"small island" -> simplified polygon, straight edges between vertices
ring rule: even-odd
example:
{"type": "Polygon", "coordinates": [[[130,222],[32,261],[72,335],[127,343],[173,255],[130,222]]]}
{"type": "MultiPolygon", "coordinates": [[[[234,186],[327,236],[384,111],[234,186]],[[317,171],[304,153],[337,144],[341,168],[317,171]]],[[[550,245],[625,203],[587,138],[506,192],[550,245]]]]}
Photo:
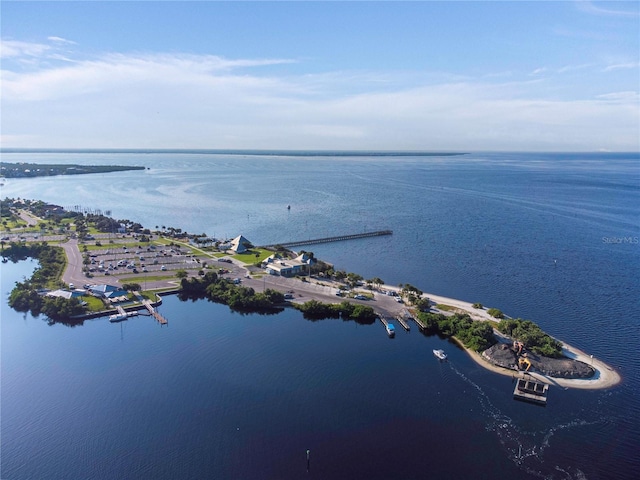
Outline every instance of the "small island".
{"type": "Polygon", "coordinates": [[[293,251],[280,245],[257,247],[241,235],[231,240],[212,239],[203,234],[190,234],[178,228],[162,226],[152,230],[134,222],[113,219],[96,213],[67,212],[60,206],[45,205],[41,202],[6,198],[2,202],[2,215],[17,217],[18,212],[48,215],[32,227],[13,227],[13,238],[2,237],[3,262],[20,260],[28,257],[37,258],[41,264],[31,278],[17,283],[9,298],[9,305],[17,311],[46,315],[50,322],[75,326],[90,318],[109,316],[118,308],[118,319],[126,319],[125,310],[134,311],[146,303],[161,302],[159,294],[177,293],[184,300],[206,299],[225,304],[238,312],[276,313],[287,307],[298,308],[306,319],[316,321],[328,318],[339,318],[365,324],[386,323],[394,318],[408,330],[408,320],[414,321],[425,335],[438,335],[459,344],[480,365],[497,373],[519,378],[525,376],[539,382],[573,388],[608,388],[620,383],[620,376],[608,365],[546,334],[532,321],[507,317],[499,309],[425,293],[410,284],[389,287],[379,278],[365,279],[360,275],[334,269],[332,265],[314,258],[313,252],[293,251]],[[114,298],[105,295],[105,288],[117,293],[114,298]],[[35,232],[29,238],[28,228],[35,232]]]}
{"type": "Polygon", "coordinates": [[[145,170],[145,166],[94,165],[62,164],[13,163],[3,162],[0,168],[0,176],[7,178],[25,178],[66,175],[74,175],[98,173],[107,173],[123,171],[140,170],[145,170]]]}

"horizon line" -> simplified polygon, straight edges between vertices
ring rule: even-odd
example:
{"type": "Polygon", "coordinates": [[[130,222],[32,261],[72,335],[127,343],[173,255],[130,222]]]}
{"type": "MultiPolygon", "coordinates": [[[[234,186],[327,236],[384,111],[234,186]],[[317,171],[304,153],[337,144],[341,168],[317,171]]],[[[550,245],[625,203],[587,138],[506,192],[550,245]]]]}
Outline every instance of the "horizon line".
{"type": "Polygon", "coordinates": [[[282,156],[293,155],[303,156],[318,155],[331,155],[354,156],[364,155],[375,156],[433,156],[444,155],[448,156],[467,155],[474,153],[581,153],[601,154],[616,153],[640,154],[640,150],[635,151],[631,150],[473,150],[469,151],[447,150],[400,150],[384,149],[372,150],[350,149],[255,149],[229,148],[122,148],[74,147],[70,148],[62,147],[0,147],[0,153],[132,153],[195,153],[265,155],[278,155],[282,156]]]}

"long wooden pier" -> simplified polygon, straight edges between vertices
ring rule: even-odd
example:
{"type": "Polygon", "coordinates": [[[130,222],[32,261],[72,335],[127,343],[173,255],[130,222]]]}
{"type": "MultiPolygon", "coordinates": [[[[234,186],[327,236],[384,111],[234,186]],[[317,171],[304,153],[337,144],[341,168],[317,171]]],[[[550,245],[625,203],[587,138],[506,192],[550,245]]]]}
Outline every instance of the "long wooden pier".
{"type": "Polygon", "coordinates": [[[264,245],[265,248],[271,248],[279,246],[287,248],[298,246],[311,245],[316,244],[336,242],[357,239],[380,236],[392,235],[392,230],[382,230],[378,231],[366,232],[356,234],[335,236],[333,237],[327,237],[315,239],[302,240],[268,245],[264,245]]]}

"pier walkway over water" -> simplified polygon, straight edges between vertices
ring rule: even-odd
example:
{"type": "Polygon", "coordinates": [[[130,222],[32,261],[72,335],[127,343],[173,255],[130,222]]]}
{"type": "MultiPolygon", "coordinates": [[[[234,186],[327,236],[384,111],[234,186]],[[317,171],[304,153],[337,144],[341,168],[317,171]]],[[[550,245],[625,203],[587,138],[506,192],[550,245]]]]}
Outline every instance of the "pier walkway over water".
{"type": "Polygon", "coordinates": [[[168,324],[168,320],[164,317],[152,306],[150,301],[145,299],[143,302],[143,304],[149,312],[161,325],[165,325],[168,324]]]}
{"type": "Polygon", "coordinates": [[[139,292],[135,291],[133,292],[152,316],[162,325],[168,324],[168,320],[157,311],[149,300],[144,298],[139,292]]]}
{"type": "Polygon", "coordinates": [[[392,230],[381,230],[379,231],[365,232],[356,234],[344,235],[329,237],[288,242],[279,243],[268,245],[264,245],[265,248],[271,248],[279,246],[286,248],[292,247],[325,243],[372,237],[381,236],[392,235],[392,230]]]}

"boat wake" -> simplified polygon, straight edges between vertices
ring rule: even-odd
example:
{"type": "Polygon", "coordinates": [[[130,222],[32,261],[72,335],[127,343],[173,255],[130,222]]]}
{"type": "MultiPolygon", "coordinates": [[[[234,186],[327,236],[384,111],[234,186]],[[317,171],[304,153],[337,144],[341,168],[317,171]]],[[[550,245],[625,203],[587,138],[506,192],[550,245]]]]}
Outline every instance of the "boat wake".
{"type": "Polygon", "coordinates": [[[578,427],[606,423],[606,419],[602,418],[596,421],[577,419],[554,426],[544,431],[526,431],[520,428],[513,420],[496,406],[480,386],[449,362],[448,366],[456,375],[475,390],[483,413],[486,417],[486,430],[495,434],[509,459],[528,474],[534,477],[552,480],[558,478],[573,480],[581,480],[587,478],[583,472],[577,467],[569,466],[548,465],[544,457],[545,452],[550,446],[550,440],[558,432],[578,427]]]}

